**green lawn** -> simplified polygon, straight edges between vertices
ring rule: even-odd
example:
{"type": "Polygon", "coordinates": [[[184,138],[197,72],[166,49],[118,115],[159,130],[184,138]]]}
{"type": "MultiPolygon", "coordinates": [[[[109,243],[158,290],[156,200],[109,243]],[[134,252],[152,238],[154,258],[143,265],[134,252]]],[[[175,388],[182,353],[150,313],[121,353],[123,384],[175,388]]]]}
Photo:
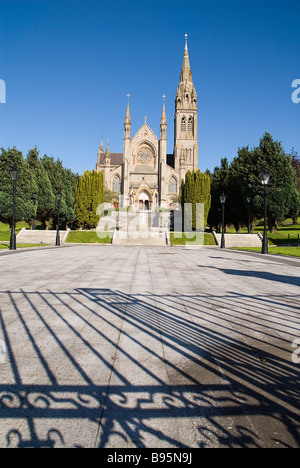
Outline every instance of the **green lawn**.
{"type": "MultiPolygon", "coordinates": [[[[300,247],[270,247],[269,250],[269,254],[289,256],[298,257],[300,258],[300,247]]],[[[233,248],[233,250],[251,251],[254,252],[261,252],[262,248],[233,248]]]]}
{"type": "Polygon", "coordinates": [[[204,233],[204,237],[203,238],[203,233],[189,233],[187,234],[179,232],[171,232],[170,235],[170,239],[171,245],[185,245],[191,243],[191,244],[200,245],[216,245],[215,242],[213,235],[210,233],[204,233]]]}
{"type": "MultiPolygon", "coordinates": [[[[5,224],[4,224],[0,222],[0,241],[9,241],[10,239],[10,230],[9,225],[5,224]]],[[[16,233],[17,233],[23,228],[29,228],[29,227],[28,223],[24,222],[19,222],[17,223],[16,224],[16,233]]]]}
{"type": "Polygon", "coordinates": [[[112,243],[113,231],[102,232],[103,236],[99,237],[98,233],[95,231],[71,231],[68,236],[66,242],[67,243],[88,243],[92,244],[99,243],[106,243],[110,244],[112,243]]]}
{"type": "MultiPolygon", "coordinates": [[[[300,218],[298,218],[298,225],[293,225],[291,219],[288,219],[284,222],[280,224],[278,229],[275,234],[268,232],[268,240],[270,245],[274,245],[279,246],[288,244],[288,235],[290,235],[291,245],[297,245],[297,241],[298,233],[300,236],[300,218]]],[[[264,228],[263,226],[263,220],[256,226],[255,233],[259,232],[263,235],[264,228]]],[[[235,229],[231,226],[228,231],[230,233],[236,233],[235,229]]],[[[244,233],[248,233],[248,228],[244,227],[241,232],[244,233]]]]}
{"type": "MultiPolygon", "coordinates": [[[[47,247],[47,245],[45,244],[17,244],[17,249],[21,248],[25,248],[42,247],[47,247]]],[[[0,250],[5,250],[9,249],[9,243],[5,244],[0,244],[0,250]]]]}
{"type": "MultiPolygon", "coordinates": [[[[297,239],[298,233],[300,236],[300,217],[297,225],[293,225],[291,220],[286,220],[285,222],[281,223],[276,233],[274,235],[268,231],[268,239],[270,245],[275,245],[279,246],[288,244],[288,235],[290,235],[291,244],[297,245],[297,239]]],[[[257,231],[260,231],[263,235],[263,227],[258,225],[257,231]]]]}
{"type": "MultiPolygon", "coordinates": [[[[112,243],[113,232],[109,231],[104,233],[104,237],[99,237],[96,231],[72,231],[69,235],[66,242],[69,243],[112,243]]],[[[191,233],[191,237],[181,233],[170,233],[170,239],[172,245],[186,245],[186,243],[192,243],[198,245],[203,245],[203,234],[199,233],[191,233]]],[[[204,233],[204,245],[215,245],[215,243],[213,235],[209,233],[204,233]]]]}

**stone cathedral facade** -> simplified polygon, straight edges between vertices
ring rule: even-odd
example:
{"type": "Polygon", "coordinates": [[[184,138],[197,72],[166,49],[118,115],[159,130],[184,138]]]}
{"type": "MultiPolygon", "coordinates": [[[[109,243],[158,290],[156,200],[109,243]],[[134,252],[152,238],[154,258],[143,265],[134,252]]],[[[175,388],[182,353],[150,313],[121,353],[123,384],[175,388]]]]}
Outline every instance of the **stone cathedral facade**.
{"type": "Polygon", "coordinates": [[[145,210],[155,210],[158,206],[169,208],[172,204],[175,196],[179,194],[181,182],[188,170],[198,170],[198,127],[197,94],[193,82],[187,40],[186,38],[182,70],[181,69],[180,82],[176,94],[174,127],[174,154],[167,154],[167,120],[164,100],[160,124],[160,139],[155,135],[146,121],[137,133],[132,137],[131,132],[131,121],[129,101],[127,107],[124,126],[124,146],[123,153],[110,153],[108,146],[105,152],[102,141],[98,153],[96,171],[103,171],[106,187],[120,195],[120,207],[131,207],[132,211],[145,210]]]}

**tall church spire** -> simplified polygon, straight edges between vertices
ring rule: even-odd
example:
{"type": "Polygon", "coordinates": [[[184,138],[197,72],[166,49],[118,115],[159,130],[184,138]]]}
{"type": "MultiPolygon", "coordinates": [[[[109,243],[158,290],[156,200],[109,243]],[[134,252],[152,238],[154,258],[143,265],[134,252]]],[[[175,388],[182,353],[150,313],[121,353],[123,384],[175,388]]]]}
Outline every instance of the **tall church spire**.
{"type": "Polygon", "coordinates": [[[102,135],[101,141],[100,148],[99,146],[98,153],[97,164],[99,164],[100,166],[101,160],[101,154],[105,153],[104,152],[103,141],[103,137],[102,135]]]}
{"type": "Polygon", "coordinates": [[[128,93],[127,98],[128,96],[127,111],[126,109],[125,123],[131,123],[130,109],[129,104],[129,100],[130,96],[128,93]]]}
{"type": "Polygon", "coordinates": [[[124,127],[124,138],[126,139],[130,139],[131,129],[131,118],[130,113],[129,100],[130,96],[129,94],[127,95],[128,99],[127,108],[126,113],[124,127]]]}
{"type": "Polygon", "coordinates": [[[165,105],[165,100],[166,96],[164,94],[163,97],[163,108],[162,113],[160,126],[161,134],[161,139],[166,139],[167,127],[167,119],[165,105]]]}
{"type": "Polygon", "coordinates": [[[185,36],[185,46],[183,62],[181,73],[179,86],[178,87],[176,97],[176,110],[182,109],[189,110],[197,110],[197,94],[193,83],[190,62],[187,40],[187,33],[185,36]]]}
{"type": "Polygon", "coordinates": [[[99,147],[100,153],[104,153],[103,137],[103,136],[102,134],[101,140],[100,149],[99,147]]]}
{"type": "Polygon", "coordinates": [[[187,40],[187,36],[186,34],[183,62],[179,84],[176,95],[175,120],[175,148],[174,152],[175,158],[175,166],[179,171],[179,166],[181,169],[181,177],[189,170],[197,170],[198,166],[198,124],[197,101],[197,94],[193,82],[187,40]]]}
{"type": "Polygon", "coordinates": [[[188,37],[186,33],[185,38],[185,49],[184,53],[183,64],[181,73],[180,82],[185,82],[187,81],[192,83],[192,73],[190,63],[188,47],[187,39],[188,37]]]}

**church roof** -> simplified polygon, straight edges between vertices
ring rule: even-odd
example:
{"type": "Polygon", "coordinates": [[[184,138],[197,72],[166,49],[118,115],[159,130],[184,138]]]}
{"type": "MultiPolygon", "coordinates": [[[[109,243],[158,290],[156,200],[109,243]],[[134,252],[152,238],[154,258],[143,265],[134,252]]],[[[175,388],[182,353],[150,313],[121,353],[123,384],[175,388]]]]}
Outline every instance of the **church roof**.
{"type": "MultiPolygon", "coordinates": [[[[124,153],[110,153],[110,158],[111,160],[110,165],[113,166],[118,166],[122,165],[124,161],[123,154],[124,153]]],[[[105,155],[104,153],[100,155],[100,165],[104,165],[105,155]]]]}

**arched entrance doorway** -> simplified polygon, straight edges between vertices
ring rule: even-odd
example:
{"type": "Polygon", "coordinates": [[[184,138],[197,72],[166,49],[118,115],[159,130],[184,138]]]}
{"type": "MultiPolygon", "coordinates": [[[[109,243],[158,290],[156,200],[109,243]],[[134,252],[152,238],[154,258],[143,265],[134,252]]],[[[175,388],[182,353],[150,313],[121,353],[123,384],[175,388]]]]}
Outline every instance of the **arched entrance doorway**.
{"type": "Polygon", "coordinates": [[[149,211],[151,208],[151,197],[149,193],[145,190],[144,190],[139,194],[138,199],[138,207],[140,211],[149,211]]]}

